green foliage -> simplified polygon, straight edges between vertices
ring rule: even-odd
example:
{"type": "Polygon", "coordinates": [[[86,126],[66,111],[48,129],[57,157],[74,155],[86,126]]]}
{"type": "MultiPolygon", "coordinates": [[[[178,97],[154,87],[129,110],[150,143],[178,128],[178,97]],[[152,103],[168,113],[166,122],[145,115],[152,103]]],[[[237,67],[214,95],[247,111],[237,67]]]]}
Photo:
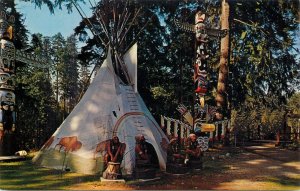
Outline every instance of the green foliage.
{"type": "Polygon", "coordinates": [[[289,101],[288,99],[288,104],[287,104],[289,109],[293,112],[292,113],[296,114],[300,114],[300,93],[298,92],[296,93],[290,97],[289,101]]]}
{"type": "MultiPolygon", "coordinates": [[[[55,118],[54,108],[55,102],[54,102],[51,82],[49,76],[47,75],[47,71],[33,67],[28,65],[26,65],[17,68],[17,72],[16,81],[18,85],[16,90],[18,119],[17,120],[17,137],[18,147],[25,149],[30,149],[34,147],[39,147],[47,138],[49,133],[52,133],[55,128],[55,122],[53,122],[53,118],[55,118]]],[[[41,35],[35,35],[32,39],[31,46],[28,50],[34,51],[34,53],[38,55],[42,50],[42,46],[41,35]]]]}
{"type": "Polygon", "coordinates": [[[152,89],[151,87],[151,92],[153,95],[154,99],[167,99],[170,95],[170,93],[166,92],[166,90],[161,87],[153,87],[152,89]]]}
{"type": "Polygon", "coordinates": [[[231,75],[233,105],[237,105],[244,101],[247,94],[256,98],[259,96],[265,99],[271,94],[277,96],[278,101],[282,103],[285,101],[281,97],[287,98],[292,95],[295,90],[296,76],[292,74],[299,66],[299,61],[296,60],[295,44],[297,31],[299,26],[296,21],[297,15],[297,10],[299,7],[299,2],[294,0],[288,1],[267,1],[257,0],[256,3],[249,1],[232,2],[230,5],[231,13],[231,47],[232,51],[231,60],[233,65],[231,66],[232,76],[231,75]]]}
{"type": "MultiPolygon", "coordinates": [[[[64,53],[62,65],[60,65],[60,73],[59,71],[60,78],[59,83],[60,81],[60,89],[62,94],[62,98],[64,103],[63,106],[67,107],[68,113],[74,108],[77,103],[78,93],[78,68],[77,53],[76,40],[74,36],[73,35],[69,37],[68,37],[64,46],[64,48],[63,53],[64,53]],[[67,104],[66,106],[66,102],[67,100],[67,104]]],[[[66,110],[66,108],[63,109],[66,110]]]]}
{"type": "Polygon", "coordinates": [[[300,92],[296,93],[288,100],[287,106],[289,111],[289,114],[287,120],[287,125],[292,128],[292,132],[298,132],[300,128],[300,92]]]}

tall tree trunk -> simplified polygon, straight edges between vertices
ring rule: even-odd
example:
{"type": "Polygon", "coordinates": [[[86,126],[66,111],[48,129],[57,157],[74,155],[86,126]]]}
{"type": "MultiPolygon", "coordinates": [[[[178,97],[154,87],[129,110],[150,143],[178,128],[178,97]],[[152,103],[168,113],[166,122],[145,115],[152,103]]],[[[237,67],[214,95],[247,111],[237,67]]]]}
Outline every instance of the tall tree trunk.
{"type": "MultiPolygon", "coordinates": [[[[221,48],[220,52],[221,56],[220,59],[219,74],[217,87],[217,91],[216,100],[217,106],[221,108],[223,116],[225,116],[223,111],[227,110],[227,97],[228,99],[227,92],[228,71],[228,67],[229,41],[229,5],[227,1],[226,0],[222,0],[222,5],[221,26],[221,30],[226,30],[228,31],[226,35],[226,36],[221,39],[221,48]]],[[[224,146],[229,144],[229,136],[225,134],[223,142],[224,146]]],[[[225,133],[229,133],[229,129],[226,129],[225,133]]]]}
{"type": "MultiPolygon", "coordinates": [[[[216,98],[217,106],[222,108],[223,110],[226,109],[227,103],[227,89],[228,69],[228,63],[229,43],[229,31],[225,37],[221,39],[221,55],[220,60],[219,73],[217,89],[217,94],[216,98]]],[[[222,5],[221,26],[221,30],[229,30],[229,5],[226,0],[222,0],[222,5]]]]}

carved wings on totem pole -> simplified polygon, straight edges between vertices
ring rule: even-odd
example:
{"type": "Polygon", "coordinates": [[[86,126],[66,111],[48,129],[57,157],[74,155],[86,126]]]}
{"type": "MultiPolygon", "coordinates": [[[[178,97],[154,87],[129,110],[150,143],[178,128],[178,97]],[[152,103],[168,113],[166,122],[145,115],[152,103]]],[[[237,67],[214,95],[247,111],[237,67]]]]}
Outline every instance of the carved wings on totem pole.
{"type": "Polygon", "coordinates": [[[209,36],[209,37],[214,38],[222,38],[226,36],[228,32],[227,30],[223,30],[210,28],[207,28],[203,22],[204,22],[205,18],[205,14],[201,14],[201,12],[198,12],[196,16],[195,23],[196,24],[185,23],[178,21],[180,20],[174,19],[173,21],[176,27],[177,27],[186,32],[191,33],[196,33],[209,36]]]}

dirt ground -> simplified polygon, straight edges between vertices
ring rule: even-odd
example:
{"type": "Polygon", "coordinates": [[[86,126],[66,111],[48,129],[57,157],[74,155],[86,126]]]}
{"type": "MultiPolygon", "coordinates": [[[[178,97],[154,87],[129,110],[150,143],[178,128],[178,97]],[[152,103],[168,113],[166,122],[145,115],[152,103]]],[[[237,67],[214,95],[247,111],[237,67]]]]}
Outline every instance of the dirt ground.
{"type": "Polygon", "coordinates": [[[241,149],[232,148],[222,149],[214,149],[205,153],[204,162],[204,169],[199,172],[191,173],[183,175],[177,175],[165,173],[160,174],[160,180],[145,182],[137,181],[129,181],[125,183],[110,183],[92,182],[74,185],[65,189],[96,190],[300,190],[300,151],[292,151],[284,149],[276,148],[273,143],[261,143],[254,145],[248,146],[241,149]]]}

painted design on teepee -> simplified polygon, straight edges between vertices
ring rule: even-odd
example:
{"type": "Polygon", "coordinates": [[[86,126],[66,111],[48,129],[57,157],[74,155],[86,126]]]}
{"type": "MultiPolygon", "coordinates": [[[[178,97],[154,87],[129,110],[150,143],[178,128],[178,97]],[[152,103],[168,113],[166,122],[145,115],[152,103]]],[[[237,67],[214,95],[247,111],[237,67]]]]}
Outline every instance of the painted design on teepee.
{"type": "Polygon", "coordinates": [[[94,152],[94,157],[92,158],[96,159],[97,152],[98,153],[100,153],[103,158],[104,156],[105,155],[107,151],[107,147],[109,143],[110,140],[106,140],[104,141],[103,141],[97,144],[96,148],[94,152]]]}
{"type": "Polygon", "coordinates": [[[56,144],[54,148],[57,148],[55,147],[59,146],[59,153],[63,147],[64,149],[64,151],[67,152],[71,151],[72,152],[79,150],[82,146],[82,143],[79,141],[77,136],[74,136],[70,137],[65,137],[61,138],[58,144],[56,144]]]}

